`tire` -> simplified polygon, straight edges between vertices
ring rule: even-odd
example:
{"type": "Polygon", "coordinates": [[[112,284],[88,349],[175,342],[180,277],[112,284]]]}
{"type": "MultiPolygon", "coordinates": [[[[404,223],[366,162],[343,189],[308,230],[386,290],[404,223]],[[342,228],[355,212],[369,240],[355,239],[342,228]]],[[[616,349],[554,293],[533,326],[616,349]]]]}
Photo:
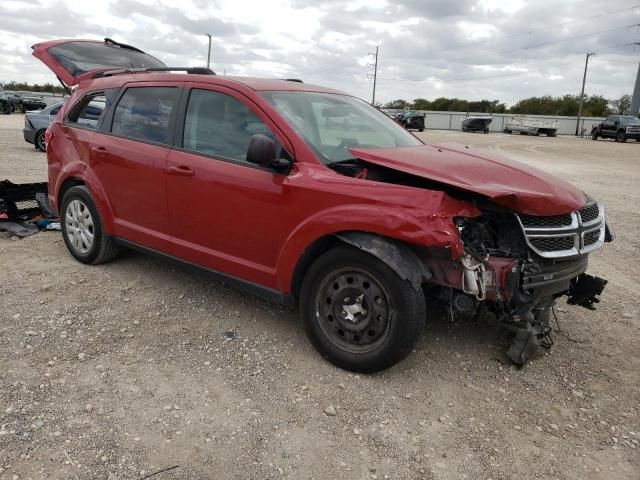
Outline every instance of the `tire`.
{"type": "Polygon", "coordinates": [[[504,128],[503,133],[507,134],[511,134],[512,132],[512,130],[506,129],[505,130],[504,128]]]}
{"type": "Polygon", "coordinates": [[[102,220],[89,191],[86,186],[74,186],[64,193],[60,212],[62,235],[66,246],[72,256],[82,263],[93,265],[110,261],[117,255],[119,249],[112,238],[104,234],[102,220]],[[87,235],[87,231],[93,235],[92,239],[87,235]]]}
{"type": "Polygon", "coordinates": [[[625,133],[623,132],[618,132],[615,139],[617,143],[618,142],[621,143],[625,143],[627,139],[625,133]]]}
{"type": "Polygon", "coordinates": [[[425,129],[424,128],[420,128],[419,131],[420,132],[424,132],[425,129]]]}
{"type": "Polygon", "coordinates": [[[39,131],[38,131],[35,137],[35,148],[43,152],[46,152],[46,145],[44,139],[45,134],[45,130],[43,129],[39,131]]]}
{"type": "Polygon", "coordinates": [[[312,264],[303,281],[300,299],[301,312],[306,332],[311,343],[322,356],[338,367],[355,372],[371,373],[383,370],[396,364],[408,355],[424,329],[426,313],[425,299],[421,288],[417,290],[407,281],[403,280],[387,265],[377,258],[354,247],[345,246],[333,249],[323,254],[312,264]],[[347,311],[346,307],[358,308],[362,311],[347,311]]]}
{"type": "Polygon", "coordinates": [[[483,133],[486,134],[490,133],[489,132],[489,130],[490,129],[487,128],[483,129],[483,133]]]}
{"type": "Polygon", "coordinates": [[[592,131],[591,138],[592,140],[597,141],[598,139],[598,135],[597,131],[592,131]]]}

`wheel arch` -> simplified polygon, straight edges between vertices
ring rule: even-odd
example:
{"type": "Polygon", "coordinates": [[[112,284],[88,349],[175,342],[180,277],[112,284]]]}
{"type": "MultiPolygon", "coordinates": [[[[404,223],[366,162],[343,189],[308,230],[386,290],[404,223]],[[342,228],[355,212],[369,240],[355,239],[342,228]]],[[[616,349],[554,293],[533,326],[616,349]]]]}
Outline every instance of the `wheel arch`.
{"type": "Polygon", "coordinates": [[[292,278],[291,291],[294,299],[298,300],[302,283],[309,268],[318,257],[331,249],[341,245],[350,245],[372,255],[385,263],[404,280],[408,280],[416,290],[420,289],[423,280],[431,278],[431,273],[413,249],[405,243],[389,237],[370,232],[349,230],[327,234],[317,239],[304,250],[295,267],[292,278]]]}

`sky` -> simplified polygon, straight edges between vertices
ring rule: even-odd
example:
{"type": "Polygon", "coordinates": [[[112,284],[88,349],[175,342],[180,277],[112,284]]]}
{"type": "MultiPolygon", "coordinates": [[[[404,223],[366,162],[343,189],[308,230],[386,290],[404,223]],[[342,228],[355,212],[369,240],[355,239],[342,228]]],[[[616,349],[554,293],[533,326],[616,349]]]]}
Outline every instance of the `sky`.
{"type": "Polygon", "coordinates": [[[589,63],[586,92],[613,99],[632,92],[640,58],[640,39],[640,0],[605,2],[601,0],[343,0],[189,0],[174,1],[118,0],[2,0],[0,23],[0,83],[12,80],[34,83],[57,82],[52,73],[31,54],[30,46],[40,41],[63,38],[113,39],[136,46],[173,66],[206,66],[208,32],[213,36],[212,68],[219,74],[302,79],[306,82],[332,87],[370,101],[372,93],[373,56],[367,55],[379,47],[376,100],[383,103],[396,99],[455,97],[470,100],[499,100],[509,105],[529,96],[580,94],[586,52],[595,52],[589,63]]]}

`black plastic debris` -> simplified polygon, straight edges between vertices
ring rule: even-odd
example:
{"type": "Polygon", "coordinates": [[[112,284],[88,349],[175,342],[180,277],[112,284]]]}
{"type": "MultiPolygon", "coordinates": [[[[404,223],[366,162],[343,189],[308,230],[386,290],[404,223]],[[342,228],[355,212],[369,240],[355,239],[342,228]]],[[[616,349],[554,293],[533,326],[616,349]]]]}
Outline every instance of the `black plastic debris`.
{"type": "Polygon", "coordinates": [[[47,182],[16,184],[4,179],[0,184],[0,231],[7,231],[19,237],[26,237],[45,229],[52,230],[60,230],[60,225],[48,201],[47,182]]]}

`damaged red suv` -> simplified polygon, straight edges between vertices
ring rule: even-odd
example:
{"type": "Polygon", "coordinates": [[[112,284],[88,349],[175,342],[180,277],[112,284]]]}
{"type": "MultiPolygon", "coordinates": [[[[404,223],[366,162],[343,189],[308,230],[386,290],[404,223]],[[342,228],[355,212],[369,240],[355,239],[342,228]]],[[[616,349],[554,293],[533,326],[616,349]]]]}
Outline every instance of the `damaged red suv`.
{"type": "Polygon", "coordinates": [[[108,39],[101,41],[62,40],[36,44],[32,53],[44,62],[73,93],[46,133],[50,202],[60,212],[64,240],[71,254],[82,263],[96,264],[113,259],[123,246],[149,252],[215,273],[235,285],[272,300],[299,305],[310,340],[322,355],[339,367],[370,373],[393,365],[408,355],[438,303],[453,317],[490,313],[513,333],[513,343],[507,354],[515,363],[524,364],[548,335],[548,312],[556,300],[565,295],[570,303],[592,308],[607,281],[586,274],[588,255],[614,237],[602,205],[565,181],[513,161],[490,157],[465,147],[427,145],[363,101],[343,93],[297,81],[219,76],[205,69],[172,69],[140,50],[108,39]]]}

